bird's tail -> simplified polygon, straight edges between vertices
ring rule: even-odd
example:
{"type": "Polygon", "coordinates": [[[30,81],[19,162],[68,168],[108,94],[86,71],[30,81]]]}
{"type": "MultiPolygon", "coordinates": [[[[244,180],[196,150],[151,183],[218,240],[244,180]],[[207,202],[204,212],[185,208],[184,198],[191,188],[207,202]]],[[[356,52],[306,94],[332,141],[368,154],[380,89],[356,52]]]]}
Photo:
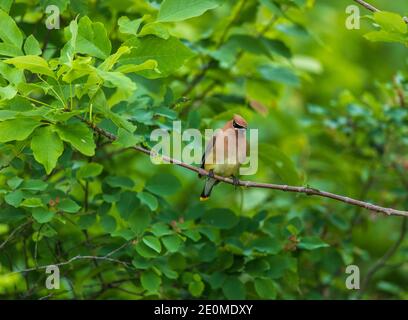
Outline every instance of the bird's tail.
{"type": "Polygon", "coordinates": [[[209,199],[211,192],[213,188],[219,181],[213,178],[209,177],[206,181],[202,192],[200,197],[200,201],[205,201],[209,199]]]}

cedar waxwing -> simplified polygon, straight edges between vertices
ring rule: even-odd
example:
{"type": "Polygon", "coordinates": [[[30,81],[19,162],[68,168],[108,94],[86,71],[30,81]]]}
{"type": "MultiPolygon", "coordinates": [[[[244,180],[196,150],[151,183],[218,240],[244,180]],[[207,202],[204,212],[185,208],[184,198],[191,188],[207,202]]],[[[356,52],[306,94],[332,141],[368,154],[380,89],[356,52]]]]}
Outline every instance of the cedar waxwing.
{"type": "Polygon", "coordinates": [[[202,158],[201,167],[210,173],[206,180],[206,182],[200,197],[200,201],[204,201],[208,199],[214,186],[220,182],[212,177],[214,174],[233,178],[235,183],[238,181],[237,177],[240,165],[245,161],[247,153],[246,133],[247,123],[240,115],[234,115],[232,120],[228,121],[222,129],[215,133],[211,140],[208,144],[202,158]]]}

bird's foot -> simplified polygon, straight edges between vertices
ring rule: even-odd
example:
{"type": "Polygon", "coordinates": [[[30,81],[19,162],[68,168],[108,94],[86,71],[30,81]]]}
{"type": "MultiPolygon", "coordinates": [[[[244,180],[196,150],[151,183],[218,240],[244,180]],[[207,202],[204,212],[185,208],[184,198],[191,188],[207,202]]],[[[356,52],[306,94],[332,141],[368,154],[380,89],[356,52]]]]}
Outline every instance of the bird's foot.
{"type": "Polygon", "coordinates": [[[208,177],[213,178],[214,178],[214,173],[213,169],[212,169],[208,171],[208,177]]]}
{"type": "Polygon", "coordinates": [[[238,179],[239,178],[233,175],[232,177],[233,183],[233,184],[235,187],[236,189],[240,184],[240,180],[238,179]]]}

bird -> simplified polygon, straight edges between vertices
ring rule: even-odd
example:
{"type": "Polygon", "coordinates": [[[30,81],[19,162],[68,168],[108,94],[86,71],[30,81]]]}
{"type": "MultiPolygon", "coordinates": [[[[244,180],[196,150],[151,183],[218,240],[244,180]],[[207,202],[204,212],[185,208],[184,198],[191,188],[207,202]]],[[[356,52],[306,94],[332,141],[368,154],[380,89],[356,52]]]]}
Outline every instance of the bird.
{"type": "Polygon", "coordinates": [[[204,201],[208,200],[211,194],[213,187],[220,182],[214,178],[214,174],[227,177],[232,177],[235,185],[239,184],[238,178],[237,178],[240,166],[246,159],[247,151],[246,135],[247,123],[243,117],[237,114],[234,114],[232,119],[225,124],[223,128],[214,134],[207,146],[201,161],[201,168],[209,172],[209,173],[200,197],[200,201],[204,201]]]}

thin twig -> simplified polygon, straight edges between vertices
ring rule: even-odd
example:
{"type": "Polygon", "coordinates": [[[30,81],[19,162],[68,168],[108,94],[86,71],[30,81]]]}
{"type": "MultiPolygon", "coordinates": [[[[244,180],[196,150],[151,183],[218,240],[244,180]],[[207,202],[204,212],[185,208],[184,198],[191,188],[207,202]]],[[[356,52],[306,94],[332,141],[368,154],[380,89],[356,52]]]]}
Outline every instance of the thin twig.
{"type": "Polygon", "coordinates": [[[407,231],[407,219],[404,219],[402,223],[400,234],[397,240],[378,261],[372,265],[368,271],[358,295],[358,299],[362,297],[370,282],[375,273],[383,267],[387,262],[398,250],[404,239],[407,231]]]}
{"type": "Polygon", "coordinates": [[[13,272],[10,274],[20,273],[24,273],[39,270],[45,269],[50,266],[56,266],[58,267],[70,264],[75,261],[78,260],[98,260],[107,261],[120,264],[127,268],[131,268],[129,263],[120,260],[107,257],[103,256],[89,256],[77,255],[66,261],[54,264],[38,266],[38,267],[29,268],[13,272]]]}
{"type": "MultiPolygon", "coordinates": [[[[301,193],[313,196],[313,195],[328,198],[352,205],[364,208],[374,212],[383,213],[387,215],[391,215],[408,217],[408,211],[404,211],[383,207],[359,200],[343,196],[309,187],[282,185],[240,180],[238,183],[230,178],[217,175],[213,175],[215,179],[229,184],[242,186],[244,187],[261,188],[277,190],[288,192],[301,193]]],[[[204,169],[193,166],[167,156],[160,156],[163,162],[171,163],[197,173],[202,176],[208,176],[211,174],[204,169]]],[[[111,140],[116,140],[117,138],[115,135],[108,132],[85,120],[81,120],[86,123],[96,132],[111,140]]],[[[157,156],[157,154],[150,150],[138,145],[131,147],[135,150],[151,156],[157,156]]]]}
{"type": "Polygon", "coordinates": [[[30,223],[31,223],[31,220],[29,220],[19,226],[11,232],[11,233],[1,245],[0,243],[0,250],[6,245],[19,230],[23,228],[30,223]]]}

